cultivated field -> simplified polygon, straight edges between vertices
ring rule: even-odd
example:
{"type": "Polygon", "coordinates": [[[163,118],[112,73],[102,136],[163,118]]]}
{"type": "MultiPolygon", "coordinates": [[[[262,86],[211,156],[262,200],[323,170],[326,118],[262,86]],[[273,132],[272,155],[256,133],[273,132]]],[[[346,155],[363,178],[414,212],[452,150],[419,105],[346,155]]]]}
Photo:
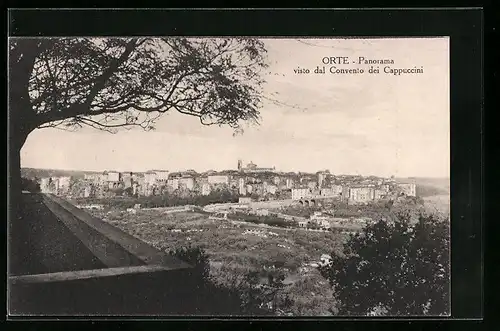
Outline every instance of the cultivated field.
{"type": "Polygon", "coordinates": [[[96,216],[149,243],[160,249],[168,251],[185,246],[202,247],[210,255],[211,273],[220,282],[227,282],[233,277],[239,277],[251,271],[260,271],[263,280],[267,278],[267,273],[281,271],[286,275],[284,292],[289,294],[294,301],[294,315],[330,315],[329,309],[334,308],[333,294],[329,285],[310,264],[319,261],[322,254],[341,250],[346,236],[340,233],[307,231],[264,227],[258,225],[217,220],[210,220],[206,214],[190,212],[173,213],[167,214],[157,210],[139,211],[135,214],[117,210],[106,213],[95,211],[96,216]]]}

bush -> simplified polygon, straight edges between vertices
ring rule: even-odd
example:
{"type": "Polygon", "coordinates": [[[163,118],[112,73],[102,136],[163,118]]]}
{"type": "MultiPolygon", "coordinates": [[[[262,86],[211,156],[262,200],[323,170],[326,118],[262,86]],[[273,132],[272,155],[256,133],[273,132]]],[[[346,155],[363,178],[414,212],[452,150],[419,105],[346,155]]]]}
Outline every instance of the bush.
{"type": "Polygon", "coordinates": [[[275,315],[285,309],[289,309],[292,304],[288,297],[281,297],[278,292],[283,286],[283,276],[274,277],[270,277],[268,286],[265,287],[259,286],[259,277],[258,273],[252,272],[243,276],[239,279],[235,278],[229,280],[223,284],[216,282],[210,275],[210,267],[208,256],[202,248],[185,247],[170,252],[170,254],[194,266],[193,267],[191,274],[196,284],[197,297],[195,310],[197,314],[210,315],[275,315]],[[275,303],[268,308],[268,302],[275,303]]]}
{"type": "Polygon", "coordinates": [[[420,216],[417,224],[411,224],[407,218],[400,218],[392,224],[380,221],[365,228],[363,233],[351,236],[344,248],[343,254],[332,254],[332,264],[320,267],[320,272],[333,286],[339,305],[339,313],[345,315],[363,315],[372,314],[377,310],[379,314],[398,315],[443,315],[449,313],[449,265],[449,229],[448,224],[438,220],[433,216],[420,216]]]}
{"type": "Polygon", "coordinates": [[[280,218],[273,216],[265,216],[263,222],[264,223],[268,225],[277,227],[281,227],[286,228],[284,227],[290,226],[290,223],[280,218]]]}
{"type": "MultiPolygon", "coordinates": [[[[233,203],[238,202],[238,195],[228,190],[223,190],[219,191],[212,191],[209,195],[205,196],[200,195],[188,196],[172,194],[167,194],[151,196],[132,197],[129,191],[128,197],[116,198],[89,198],[79,199],[79,201],[83,201],[91,203],[98,203],[121,209],[131,208],[136,204],[141,204],[142,207],[147,208],[172,207],[176,206],[189,205],[205,206],[210,204],[221,203],[233,203]]],[[[126,191],[122,190],[121,194],[126,191]]]]}

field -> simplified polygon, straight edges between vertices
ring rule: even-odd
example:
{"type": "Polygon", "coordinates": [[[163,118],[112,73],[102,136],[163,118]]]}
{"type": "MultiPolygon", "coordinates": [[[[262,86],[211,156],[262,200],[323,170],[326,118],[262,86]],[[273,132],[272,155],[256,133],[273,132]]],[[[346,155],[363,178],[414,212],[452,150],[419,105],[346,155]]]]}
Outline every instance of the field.
{"type": "MultiPolygon", "coordinates": [[[[256,272],[260,275],[261,283],[266,283],[269,275],[283,274],[285,287],[279,291],[287,295],[293,300],[292,313],[296,316],[321,316],[332,315],[336,310],[332,289],[313,265],[319,261],[322,254],[340,253],[348,236],[340,230],[319,232],[296,228],[275,227],[262,224],[223,219],[211,219],[207,213],[186,211],[168,214],[166,209],[137,209],[134,213],[130,213],[121,208],[111,206],[111,210],[92,211],[96,216],[149,243],[157,248],[168,252],[184,247],[200,247],[209,255],[211,275],[217,282],[227,284],[252,272],[256,272]]],[[[416,212],[424,208],[430,212],[449,216],[449,194],[423,197],[424,206],[410,199],[402,204],[393,207],[393,211],[410,209],[416,212]]],[[[365,206],[335,206],[335,214],[339,217],[354,217],[367,216],[374,217],[386,213],[384,205],[375,205],[365,206]]],[[[286,212],[294,212],[293,207],[288,207],[286,212]]]]}
{"type": "Polygon", "coordinates": [[[136,215],[116,210],[106,213],[94,211],[95,215],[162,250],[169,251],[185,246],[202,247],[209,255],[212,275],[221,283],[228,282],[234,277],[242,276],[251,271],[260,271],[263,283],[267,278],[267,274],[281,271],[286,275],[284,292],[294,300],[293,315],[331,315],[331,309],[335,309],[332,290],[328,284],[310,264],[319,261],[322,254],[341,250],[346,235],[329,232],[313,232],[302,230],[273,228],[244,223],[232,223],[228,221],[210,220],[206,214],[187,212],[166,214],[156,210],[138,211],[136,215]]]}

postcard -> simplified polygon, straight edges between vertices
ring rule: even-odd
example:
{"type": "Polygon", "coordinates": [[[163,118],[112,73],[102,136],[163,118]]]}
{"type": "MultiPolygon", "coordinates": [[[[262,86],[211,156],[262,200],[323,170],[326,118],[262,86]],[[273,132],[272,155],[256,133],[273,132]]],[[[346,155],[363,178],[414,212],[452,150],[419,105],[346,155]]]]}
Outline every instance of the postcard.
{"type": "Polygon", "coordinates": [[[16,215],[9,226],[9,314],[15,316],[296,316],[387,316],[450,316],[450,106],[449,37],[430,38],[106,37],[9,38],[10,139],[17,156],[10,163],[10,185],[18,192],[11,197],[16,215]]]}

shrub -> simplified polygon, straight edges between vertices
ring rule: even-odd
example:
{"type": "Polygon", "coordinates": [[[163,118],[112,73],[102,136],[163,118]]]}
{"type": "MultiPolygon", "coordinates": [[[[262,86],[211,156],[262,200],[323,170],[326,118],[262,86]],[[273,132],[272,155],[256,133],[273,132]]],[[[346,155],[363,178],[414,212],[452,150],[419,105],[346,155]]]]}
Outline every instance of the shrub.
{"type": "Polygon", "coordinates": [[[210,275],[210,266],[208,256],[203,249],[196,247],[185,247],[169,252],[173,255],[185,261],[193,266],[191,274],[196,284],[197,297],[195,310],[197,313],[205,315],[273,315],[284,309],[289,309],[292,303],[288,297],[279,295],[279,291],[283,286],[283,276],[276,278],[270,277],[269,284],[265,287],[259,286],[260,277],[257,273],[251,272],[241,277],[234,277],[223,283],[215,281],[210,275]],[[274,304],[268,307],[270,301],[274,304]]]}
{"type": "Polygon", "coordinates": [[[378,310],[379,314],[400,315],[443,315],[449,313],[449,239],[448,224],[438,220],[433,216],[420,216],[417,223],[413,224],[401,216],[392,224],[380,221],[365,228],[363,232],[350,237],[344,248],[343,254],[332,254],[332,264],[320,267],[321,273],[333,286],[339,305],[339,313],[345,315],[366,315],[378,310]]]}

